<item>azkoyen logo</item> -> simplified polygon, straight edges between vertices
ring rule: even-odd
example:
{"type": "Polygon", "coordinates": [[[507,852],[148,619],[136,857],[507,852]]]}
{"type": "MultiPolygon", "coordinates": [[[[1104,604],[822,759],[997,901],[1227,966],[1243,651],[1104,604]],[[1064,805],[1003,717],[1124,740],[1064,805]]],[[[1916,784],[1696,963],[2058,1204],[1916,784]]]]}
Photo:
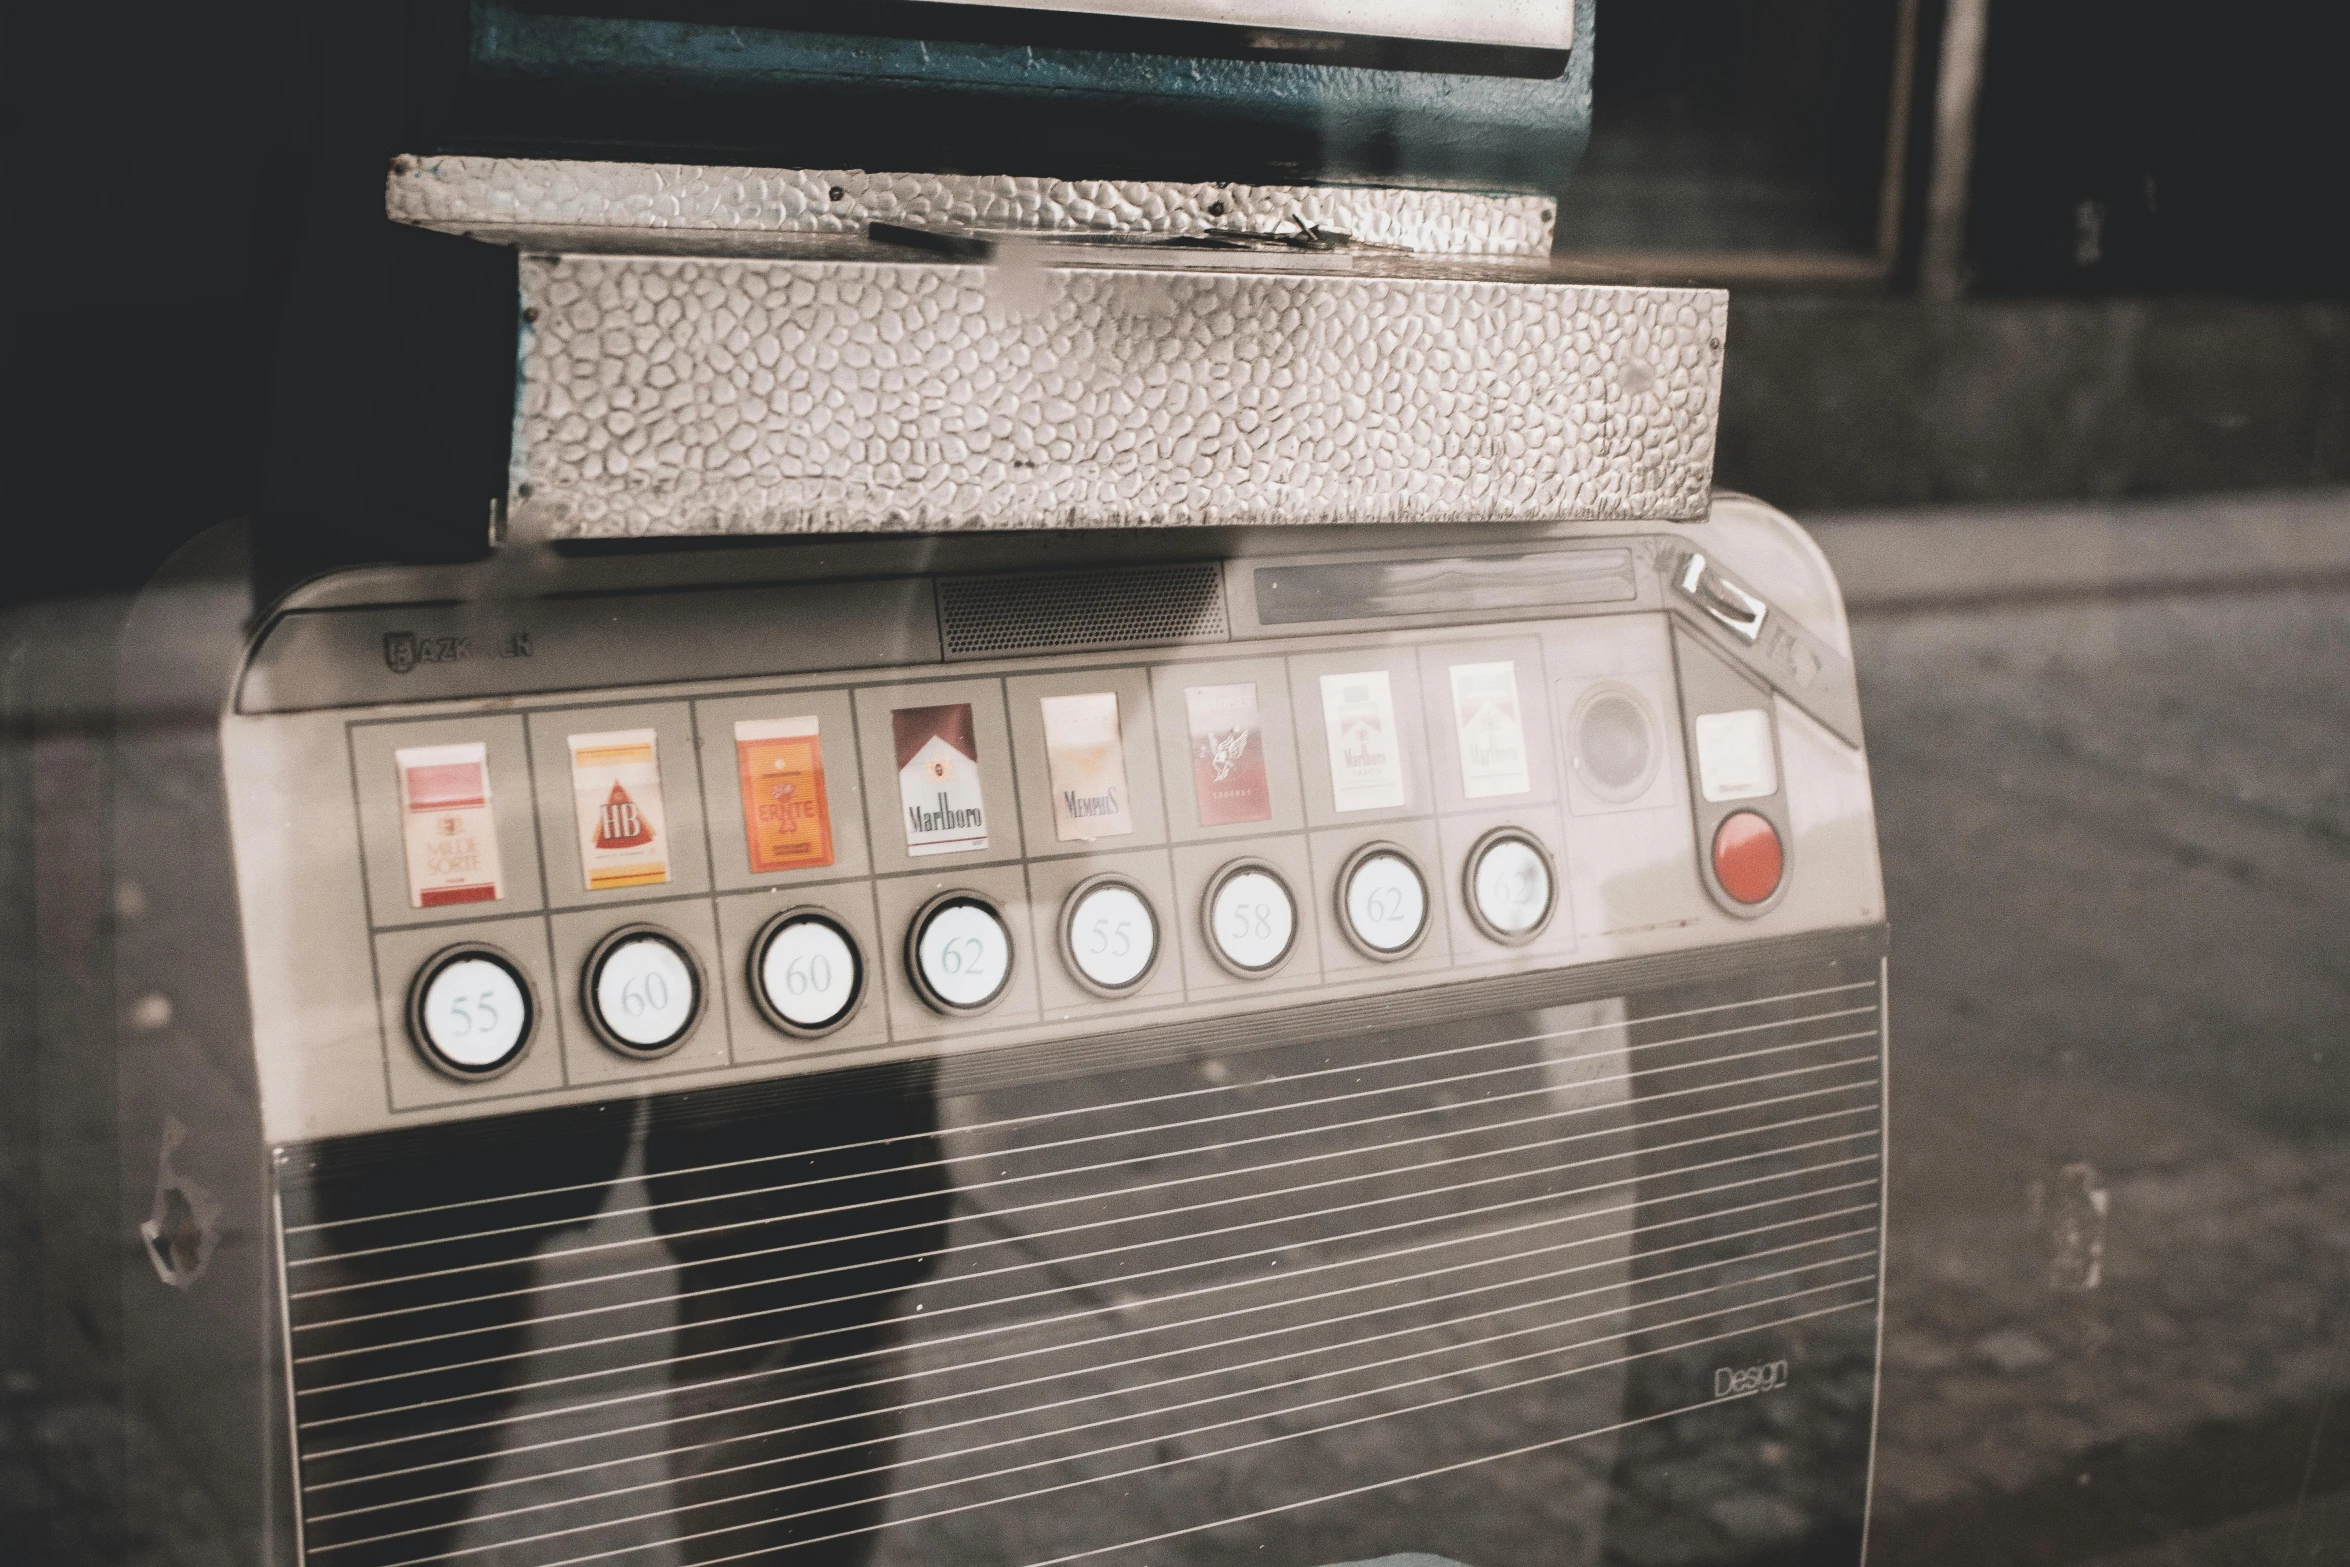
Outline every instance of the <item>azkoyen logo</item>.
{"type": "Polygon", "coordinates": [[[383,638],[383,658],[388,669],[395,674],[405,675],[421,664],[465,661],[471,657],[471,636],[421,637],[412,632],[387,632],[383,638]]]}

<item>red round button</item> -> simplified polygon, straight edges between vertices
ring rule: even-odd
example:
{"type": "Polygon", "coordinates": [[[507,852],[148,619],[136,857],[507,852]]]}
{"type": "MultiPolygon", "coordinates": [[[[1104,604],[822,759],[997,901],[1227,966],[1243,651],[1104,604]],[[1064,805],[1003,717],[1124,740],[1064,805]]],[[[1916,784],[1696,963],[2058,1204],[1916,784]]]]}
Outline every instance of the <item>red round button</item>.
{"type": "Polygon", "coordinates": [[[1757,904],[1767,900],[1779,887],[1784,867],[1783,849],[1778,833],[1768,820],[1754,811],[1738,811],[1725,818],[1718,827],[1712,846],[1712,862],[1716,877],[1724,891],[1740,903],[1757,904]]]}

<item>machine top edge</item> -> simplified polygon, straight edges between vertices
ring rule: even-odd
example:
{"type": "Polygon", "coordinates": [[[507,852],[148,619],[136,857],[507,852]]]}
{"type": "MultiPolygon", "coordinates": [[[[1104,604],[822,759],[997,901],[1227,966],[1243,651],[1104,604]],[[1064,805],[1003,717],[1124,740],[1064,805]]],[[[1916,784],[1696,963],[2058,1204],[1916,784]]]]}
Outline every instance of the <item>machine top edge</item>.
{"type": "Polygon", "coordinates": [[[1413,254],[1540,261],[1549,255],[1557,202],[1548,196],[1363,185],[1292,185],[815,169],[499,157],[402,155],[387,176],[386,211],[392,220],[508,245],[608,251],[696,243],[730,255],[804,242],[861,238],[871,222],[1065,239],[1211,242],[1220,236],[1271,242],[1310,228],[1347,235],[1347,245],[1413,254]]]}

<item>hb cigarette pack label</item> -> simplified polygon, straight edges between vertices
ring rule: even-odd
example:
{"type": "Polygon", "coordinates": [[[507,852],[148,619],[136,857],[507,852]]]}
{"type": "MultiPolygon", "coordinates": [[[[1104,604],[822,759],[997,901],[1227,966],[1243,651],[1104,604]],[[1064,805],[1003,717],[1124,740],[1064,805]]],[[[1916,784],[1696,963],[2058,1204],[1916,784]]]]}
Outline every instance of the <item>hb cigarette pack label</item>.
{"type": "Polygon", "coordinates": [[[1185,688],[1185,697],[1195,796],[1201,825],[1210,826],[1271,820],[1272,812],[1257,691],[1253,682],[1227,685],[1185,688]]]}
{"type": "Polygon", "coordinates": [[[666,829],[654,730],[648,729],[568,736],[581,859],[588,890],[601,890],[661,884],[669,880],[666,829]]]}
{"type": "Polygon", "coordinates": [[[401,749],[394,753],[400,786],[404,847],[412,909],[492,901],[502,898],[500,861],[490,798],[484,742],[401,749]]]}
{"type": "Polygon", "coordinates": [[[834,853],[817,716],[772,720],[743,720],[734,724],[749,860],[754,874],[832,865],[834,853]]]}
{"type": "Polygon", "coordinates": [[[981,850],[989,841],[971,705],[966,703],[894,710],[891,714],[908,855],[921,856],[981,850]]]}
{"type": "Polygon", "coordinates": [[[1452,666],[1449,671],[1457,726],[1464,793],[1470,799],[1529,793],[1532,785],[1525,734],[1512,661],[1452,666]]]}
{"type": "Polygon", "coordinates": [[[1133,833],[1134,829],[1117,698],[1114,691],[1042,698],[1041,703],[1051,776],[1053,817],[1058,841],[1082,841],[1133,833]]]}
{"type": "Polygon", "coordinates": [[[1398,807],[1408,803],[1395,710],[1387,670],[1324,675],[1320,681],[1335,810],[1342,812],[1398,807]]]}

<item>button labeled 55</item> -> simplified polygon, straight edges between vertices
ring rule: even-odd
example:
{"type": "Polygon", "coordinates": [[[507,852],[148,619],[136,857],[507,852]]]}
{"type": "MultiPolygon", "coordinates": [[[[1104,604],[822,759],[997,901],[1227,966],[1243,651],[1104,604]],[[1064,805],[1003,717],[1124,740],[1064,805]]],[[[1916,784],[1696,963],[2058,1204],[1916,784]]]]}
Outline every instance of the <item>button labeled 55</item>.
{"type": "Polygon", "coordinates": [[[1159,957],[1160,935],[1157,917],[1146,895],[1133,882],[1112,873],[1090,878],[1071,891],[1064,903],[1060,927],[1063,956],[1077,982],[1097,994],[1112,997],[1129,995],[1147,980],[1159,957]]]}

